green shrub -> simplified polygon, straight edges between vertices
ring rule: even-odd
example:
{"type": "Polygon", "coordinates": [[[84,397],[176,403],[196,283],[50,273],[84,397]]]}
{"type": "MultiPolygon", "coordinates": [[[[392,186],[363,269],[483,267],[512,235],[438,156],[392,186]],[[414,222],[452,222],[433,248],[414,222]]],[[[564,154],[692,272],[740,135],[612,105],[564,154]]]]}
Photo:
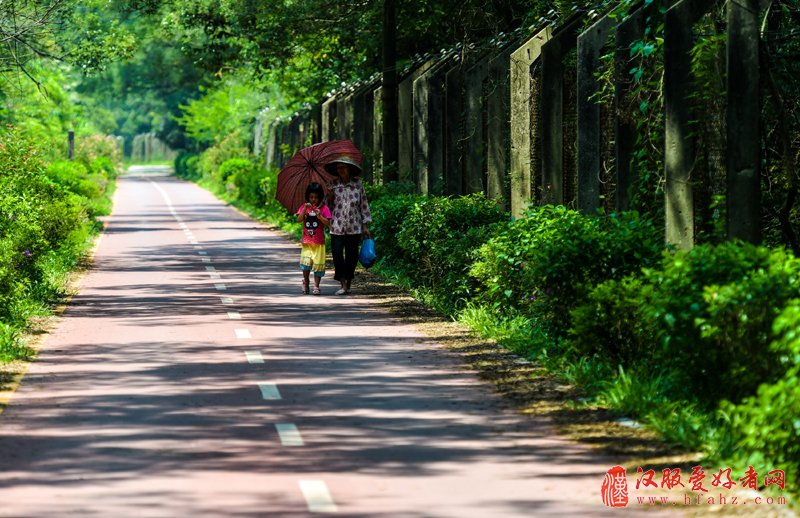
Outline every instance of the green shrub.
{"type": "Polygon", "coordinates": [[[771,350],[776,354],[784,375],[774,383],[761,385],[754,396],[748,397],[738,405],[727,402],[723,403],[721,411],[726,420],[732,448],[730,453],[743,465],[766,466],[786,471],[786,480],[797,480],[800,474],[800,391],[800,300],[793,300],[774,321],[773,332],[776,338],[771,344],[771,350]]]}
{"type": "Polygon", "coordinates": [[[245,158],[231,158],[224,161],[217,170],[215,177],[216,180],[223,185],[226,185],[230,178],[236,174],[242,173],[246,174],[253,169],[251,162],[245,158]]]}
{"type": "Polygon", "coordinates": [[[702,402],[708,407],[714,407],[720,399],[738,400],[754,393],[759,384],[783,375],[775,355],[768,346],[773,337],[772,326],[774,319],[790,299],[800,296],[800,262],[784,250],[773,250],[742,243],[725,243],[720,245],[700,245],[689,251],[666,256],[659,267],[644,270],[640,276],[604,283],[594,289],[584,304],[573,312],[574,325],[570,342],[576,352],[583,355],[601,354],[624,366],[645,365],[662,369],[673,378],[672,392],[675,398],[702,402]]]}
{"type": "Polygon", "coordinates": [[[529,210],[526,216],[500,228],[496,236],[482,246],[469,274],[481,285],[481,300],[496,307],[512,307],[528,315],[558,337],[563,337],[570,326],[570,311],[581,303],[596,284],[606,279],[619,278],[657,261],[664,247],[661,234],[651,222],[632,212],[605,216],[586,216],[562,206],[546,206],[529,210]]]}
{"type": "Polygon", "coordinates": [[[220,176],[219,171],[220,166],[229,159],[235,159],[250,156],[250,152],[244,143],[241,131],[237,130],[222,138],[211,147],[207,149],[201,154],[197,164],[197,168],[202,177],[213,182],[216,187],[224,190],[226,187],[225,180],[227,179],[220,176]]]}
{"type": "Polygon", "coordinates": [[[217,175],[218,181],[226,185],[226,190],[236,197],[253,206],[261,206],[265,204],[267,200],[266,196],[267,192],[262,184],[262,180],[269,175],[267,171],[258,168],[249,160],[245,158],[233,158],[227,160],[220,165],[217,175]]]}
{"type": "Polygon", "coordinates": [[[69,190],[90,200],[100,197],[104,191],[105,187],[105,180],[102,175],[96,174],[91,174],[89,169],[80,162],[72,161],[58,161],[50,164],[46,170],[47,176],[56,183],[65,187],[69,190]]]}
{"type": "Polygon", "coordinates": [[[254,206],[263,206],[268,202],[267,193],[263,180],[269,176],[270,172],[266,170],[258,168],[254,168],[246,173],[236,173],[231,179],[238,190],[239,197],[248,203],[254,206]]]}
{"type": "Polygon", "coordinates": [[[392,198],[407,195],[414,194],[417,192],[416,185],[411,182],[387,182],[389,183],[375,184],[365,184],[365,189],[368,198],[371,203],[384,198],[392,198]]]}
{"type": "Polygon", "coordinates": [[[0,321],[0,362],[7,362],[19,359],[30,359],[33,355],[33,350],[22,342],[19,330],[0,321]]]}
{"type": "Polygon", "coordinates": [[[641,310],[644,303],[652,299],[653,287],[642,281],[642,277],[633,275],[620,280],[610,280],[597,285],[587,296],[586,300],[572,311],[571,318],[573,325],[569,332],[571,336],[568,341],[575,357],[602,355],[611,365],[653,365],[652,345],[649,349],[642,349],[648,344],[655,344],[654,328],[641,310]]]}
{"type": "Polygon", "coordinates": [[[478,249],[492,234],[497,224],[508,220],[509,215],[497,206],[495,201],[486,199],[481,193],[456,198],[440,197],[419,197],[405,215],[396,236],[395,246],[399,249],[401,265],[419,285],[432,290],[444,310],[450,311],[459,307],[473,296],[477,283],[468,274],[478,249]]]}
{"type": "Polygon", "coordinates": [[[118,171],[117,167],[111,158],[103,156],[98,156],[90,164],[90,170],[96,173],[101,174],[105,177],[106,181],[116,179],[118,171]]]}
{"type": "Polygon", "coordinates": [[[201,175],[198,169],[198,163],[199,157],[198,155],[182,151],[176,158],[174,164],[176,175],[182,178],[190,180],[197,180],[201,175]]]}
{"type": "MultiPolygon", "coordinates": [[[[95,168],[95,163],[98,158],[111,161],[113,171],[122,166],[122,148],[116,137],[108,135],[95,135],[80,135],[76,139],[75,159],[96,172],[100,171],[95,168]]],[[[117,176],[115,172],[110,172],[111,177],[117,176]]]]}
{"type": "Polygon", "coordinates": [[[25,307],[24,299],[41,292],[37,286],[47,282],[48,272],[43,258],[56,249],[74,232],[87,222],[86,214],[81,203],[82,198],[51,181],[45,173],[43,164],[39,157],[37,149],[24,139],[17,136],[13,130],[8,130],[0,134],[0,320],[15,319],[13,307],[25,307]]]}
{"type": "Polygon", "coordinates": [[[396,246],[397,236],[406,216],[415,204],[422,201],[424,197],[417,195],[403,195],[379,197],[373,200],[368,195],[373,222],[370,227],[376,246],[379,258],[382,263],[400,266],[403,260],[403,255],[400,248],[396,246]]]}

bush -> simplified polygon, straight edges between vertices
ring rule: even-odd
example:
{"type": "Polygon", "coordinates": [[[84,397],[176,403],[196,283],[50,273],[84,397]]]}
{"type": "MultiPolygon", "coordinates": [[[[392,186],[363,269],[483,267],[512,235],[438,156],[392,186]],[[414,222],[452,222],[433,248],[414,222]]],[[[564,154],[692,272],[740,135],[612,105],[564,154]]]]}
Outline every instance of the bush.
{"type": "Polygon", "coordinates": [[[19,331],[13,327],[1,322],[0,323],[0,362],[7,362],[19,359],[30,359],[33,355],[33,350],[31,349],[22,342],[19,331]]]}
{"type": "Polygon", "coordinates": [[[417,193],[416,185],[411,182],[388,182],[390,183],[374,184],[365,184],[365,189],[367,196],[371,203],[384,198],[392,198],[399,197],[403,195],[409,195],[417,193]]]}
{"type": "Polygon", "coordinates": [[[477,283],[468,275],[476,250],[493,234],[496,224],[509,220],[509,216],[492,200],[488,200],[481,193],[457,198],[439,197],[420,197],[405,215],[396,236],[396,247],[400,250],[402,265],[418,284],[433,291],[441,307],[447,311],[451,311],[459,307],[473,296],[477,283]]]}
{"type": "Polygon", "coordinates": [[[121,146],[116,137],[105,135],[81,135],[76,138],[75,160],[81,162],[91,170],[99,172],[97,160],[108,161],[111,165],[111,170],[108,177],[112,178],[116,176],[116,170],[121,167],[122,161],[122,151],[121,146]]]}
{"type": "Polygon", "coordinates": [[[64,161],[54,162],[47,167],[47,176],[57,184],[62,186],[75,195],[75,202],[84,208],[89,215],[93,217],[110,213],[111,209],[111,203],[109,195],[109,187],[113,181],[113,168],[111,169],[112,173],[108,172],[107,168],[110,162],[99,157],[93,163],[98,169],[88,169],[82,162],[64,161]]]}
{"type": "Polygon", "coordinates": [[[94,159],[91,163],[89,169],[95,173],[103,175],[106,181],[116,179],[118,171],[117,166],[110,157],[101,156],[94,159]]]}
{"type": "Polygon", "coordinates": [[[380,262],[388,265],[401,266],[404,261],[402,251],[396,245],[398,235],[407,215],[415,204],[422,202],[423,197],[418,195],[404,195],[380,197],[373,199],[368,195],[373,222],[370,227],[375,243],[380,262]]]}
{"type": "Polygon", "coordinates": [[[700,401],[713,408],[720,399],[738,400],[754,393],[759,384],[782,375],[776,357],[769,349],[774,319],[788,301],[800,295],[800,262],[784,250],[773,250],[742,243],[725,243],[720,245],[700,245],[689,251],[666,256],[659,267],[645,270],[641,275],[602,284],[593,290],[585,304],[573,312],[574,326],[570,342],[579,355],[602,354],[623,365],[651,365],[666,370],[674,380],[673,389],[675,398],[700,401]]]}
{"type": "Polygon", "coordinates": [[[252,206],[263,206],[267,201],[267,193],[262,182],[269,174],[267,171],[256,167],[247,159],[232,159],[223,163],[220,169],[220,176],[227,178],[229,184],[234,186],[236,196],[252,206]]]}
{"type": "Polygon", "coordinates": [[[72,192],[82,196],[90,200],[100,197],[105,188],[105,180],[102,175],[95,174],[91,174],[89,169],[80,162],[68,161],[58,161],[50,164],[46,170],[47,176],[56,183],[65,187],[72,192]]]}
{"type": "Polygon", "coordinates": [[[225,178],[220,177],[219,170],[220,166],[229,159],[239,159],[250,156],[249,150],[242,142],[241,132],[237,130],[227,135],[214,145],[206,150],[201,154],[197,164],[197,168],[203,178],[212,181],[217,188],[225,188],[225,178]]]}
{"type": "MultiPolygon", "coordinates": [[[[53,182],[47,175],[38,151],[33,145],[16,135],[13,128],[0,132],[0,325],[0,362],[28,356],[30,350],[21,345],[18,330],[26,325],[25,320],[32,315],[39,313],[57,290],[55,283],[60,280],[54,266],[58,262],[65,263],[67,254],[76,257],[79,252],[73,249],[72,241],[79,235],[84,236],[89,226],[83,205],[86,199],[53,182]]],[[[97,187],[84,185],[72,172],[82,176],[87,170],[82,164],[71,164],[54,175],[77,188],[91,190],[97,187]]]]}
{"type": "Polygon", "coordinates": [[[269,188],[265,181],[273,174],[267,170],[259,168],[255,168],[250,174],[244,177],[238,176],[234,178],[234,182],[243,194],[243,199],[254,206],[263,206],[269,202],[268,196],[269,188]]]}
{"type": "Polygon", "coordinates": [[[189,153],[182,151],[175,159],[174,165],[177,176],[189,180],[197,180],[201,175],[197,166],[198,164],[199,156],[194,154],[189,153]]]}
{"type": "Polygon", "coordinates": [[[645,344],[655,344],[653,326],[646,321],[640,311],[644,301],[652,299],[652,286],[644,282],[640,276],[633,275],[620,280],[609,280],[598,285],[589,293],[584,303],[579,305],[571,314],[572,327],[569,331],[571,336],[568,341],[571,349],[576,357],[601,356],[613,365],[631,366],[636,365],[650,366],[653,362],[653,355],[649,353],[649,349],[642,350],[645,344]]]}
{"type": "Polygon", "coordinates": [[[727,427],[732,448],[742,465],[767,466],[785,470],[787,480],[797,480],[800,475],[800,421],[797,417],[800,413],[800,300],[793,300],[776,319],[772,331],[776,338],[771,344],[770,350],[777,355],[784,374],[776,383],[760,385],[755,396],[747,397],[741,404],[723,403],[720,413],[727,418],[727,427]]]}
{"type": "Polygon", "coordinates": [[[596,284],[607,279],[622,277],[647,265],[656,263],[664,247],[661,234],[651,222],[632,212],[605,216],[586,216],[565,207],[546,206],[529,210],[524,218],[518,219],[499,229],[498,233],[479,250],[470,274],[481,286],[481,301],[498,308],[509,306],[522,312],[546,327],[555,337],[564,337],[570,326],[569,312],[584,301],[586,296],[596,284]]]}

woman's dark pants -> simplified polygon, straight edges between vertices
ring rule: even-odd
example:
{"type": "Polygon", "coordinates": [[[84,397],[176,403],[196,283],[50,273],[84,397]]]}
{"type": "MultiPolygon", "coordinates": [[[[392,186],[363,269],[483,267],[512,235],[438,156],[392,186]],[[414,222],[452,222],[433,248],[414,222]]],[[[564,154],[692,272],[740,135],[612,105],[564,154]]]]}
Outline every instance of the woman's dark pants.
{"type": "Polygon", "coordinates": [[[350,281],[353,279],[356,266],[358,261],[359,247],[362,238],[361,234],[353,234],[349,235],[331,235],[331,239],[332,253],[335,269],[334,279],[338,281],[350,281]]]}

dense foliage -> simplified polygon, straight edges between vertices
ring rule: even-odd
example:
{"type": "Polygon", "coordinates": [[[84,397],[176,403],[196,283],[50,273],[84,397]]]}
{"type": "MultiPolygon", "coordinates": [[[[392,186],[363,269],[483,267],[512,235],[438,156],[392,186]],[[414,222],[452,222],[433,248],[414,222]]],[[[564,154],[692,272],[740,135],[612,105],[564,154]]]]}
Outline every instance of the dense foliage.
{"type": "Polygon", "coordinates": [[[31,351],[22,345],[20,334],[27,326],[29,317],[47,312],[46,304],[55,300],[63,293],[65,277],[76,265],[88,244],[90,235],[97,230],[94,217],[110,210],[109,196],[119,163],[112,162],[114,156],[102,155],[105,139],[97,139],[97,145],[85,144],[81,154],[82,160],[46,164],[38,147],[9,125],[0,132],[0,362],[30,355],[31,351]]]}
{"type": "MultiPolygon", "coordinates": [[[[516,221],[483,197],[421,197],[403,185],[371,187],[375,234],[384,272],[402,277],[423,298],[583,387],[589,401],[635,417],[690,447],[704,447],[714,456],[777,464],[799,476],[798,425],[798,260],[781,246],[800,253],[797,158],[800,154],[800,99],[796,1],[775,0],[765,12],[760,27],[763,211],[761,225],[768,248],[725,241],[725,4],[717,3],[694,26],[696,38],[691,54],[693,136],[697,153],[693,172],[696,248],[690,252],[664,253],[662,240],[664,171],[664,12],[671,3],[664,0],[597,2],[523,0],[407,1],[397,2],[397,69],[416,56],[459,46],[466,57],[476,43],[522,26],[532,29],[583,12],[586,27],[607,11],[622,22],[641,4],[646,10],[643,35],[626,50],[630,60],[617,60],[609,44],[602,54],[601,87],[595,97],[607,114],[616,109],[629,115],[637,134],[631,169],[631,211],[611,215],[612,196],[605,197],[606,215],[587,216],[563,207],[538,207],[516,221]],[[628,79],[631,94],[616,107],[614,81],[628,79]]],[[[18,339],[26,318],[60,293],[60,276],[74,265],[98,215],[109,211],[108,197],[119,158],[116,142],[94,133],[115,133],[126,138],[153,130],[172,146],[186,150],[176,162],[177,172],[297,233],[297,224],[274,200],[276,177],[250,149],[258,114],[289,115],[348,83],[370,77],[381,68],[382,3],[374,0],[279,2],[188,0],[37,1],[0,3],[0,39],[5,51],[0,59],[0,118],[19,129],[2,131],[0,149],[0,359],[29,354],[18,339]],[[77,160],[64,162],[68,129],[78,135],[77,160]]],[[[613,192],[614,156],[604,156],[605,188],[613,192]]],[[[575,51],[564,60],[574,67],[575,51]]]]}
{"type": "Polygon", "coordinates": [[[659,258],[664,246],[660,231],[649,221],[634,213],[613,214],[607,217],[587,216],[561,206],[546,206],[529,210],[525,216],[500,229],[478,252],[470,273],[481,286],[481,301],[498,308],[513,308],[531,317],[555,336],[563,336],[570,326],[569,311],[581,303],[594,285],[606,279],[618,278],[652,264],[659,258]]]}

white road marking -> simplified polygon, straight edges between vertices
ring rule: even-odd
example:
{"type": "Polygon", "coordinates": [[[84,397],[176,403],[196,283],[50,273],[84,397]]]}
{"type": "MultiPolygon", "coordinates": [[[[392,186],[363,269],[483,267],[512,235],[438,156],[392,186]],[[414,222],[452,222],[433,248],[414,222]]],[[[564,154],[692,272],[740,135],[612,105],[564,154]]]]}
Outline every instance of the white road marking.
{"type": "Polygon", "coordinates": [[[217,273],[210,273],[209,275],[211,279],[220,279],[221,277],[221,275],[217,273]]]}
{"type": "Polygon", "coordinates": [[[213,266],[206,266],[206,271],[214,271],[217,269],[213,266]]]}
{"type": "Polygon", "coordinates": [[[234,320],[241,320],[241,316],[239,312],[235,311],[228,311],[227,314],[229,319],[234,320]]]}
{"type": "Polygon", "coordinates": [[[305,498],[309,511],[313,513],[334,513],[338,512],[337,508],[331,497],[326,485],[324,481],[318,480],[302,480],[298,483],[305,498]]]}
{"type": "Polygon", "coordinates": [[[279,435],[282,446],[303,446],[304,444],[302,437],[296,425],[288,423],[274,425],[279,435]]]}
{"type": "Polygon", "coordinates": [[[199,242],[198,241],[194,239],[191,239],[189,240],[190,244],[195,245],[197,245],[199,242]]]}
{"type": "Polygon", "coordinates": [[[263,383],[258,383],[258,385],[264,400],[278,400],[282,398],[276,384],[272,383],[262,382],[263,383]]]}
{"type": "Polygon", "coordinates": [[[221,297],[223,298],[220,298],[221,303],[225,305],[232,305],[233,303],[233,299],[231,298],[221,297]]]}
{"type": "Polygon", "coordinates": [[[151,180],[149,180],[154,186],[161,194],[166,204],[173,216],[177,219],[178,217],[173,205],[169,196],[163,188],[155,182],[151,180]]]}
{"type": "Polygon", "coordinates": [[[216,290],[220,291],[224,291],[228,289],[227,288],[225,284],[223,283],[215,283],[214,285],[216,290]]]}
{"type": "Polygon", "coordinates": [[[207,257],[202,257],[202,262],[206,263],[210,263],[211,261],[211,259],[207,257]]]}
{"type": "Polygon", "coordinates": [[[245,355],[249,364],[263,364],[264,360],[262,355],[260,351],[245,351],[245,355]]]}
{"type": "Polygon", "coordinates": [[[207,252],[203,251],[199,251],[198,254],[202,256],[207,255],[207,252]]]}
{"type": "Polygon", "coordinates": [[[202,250],[202,246],[196,245],[195,244],[194,249],[201,250],[202,250]]]}
{"type": "Polygon", "coordinates": [[[247,339],[252,338],[252,336],[248,329],[237,328],[235,331],[236,337],[240,339],[247,339]]]}

